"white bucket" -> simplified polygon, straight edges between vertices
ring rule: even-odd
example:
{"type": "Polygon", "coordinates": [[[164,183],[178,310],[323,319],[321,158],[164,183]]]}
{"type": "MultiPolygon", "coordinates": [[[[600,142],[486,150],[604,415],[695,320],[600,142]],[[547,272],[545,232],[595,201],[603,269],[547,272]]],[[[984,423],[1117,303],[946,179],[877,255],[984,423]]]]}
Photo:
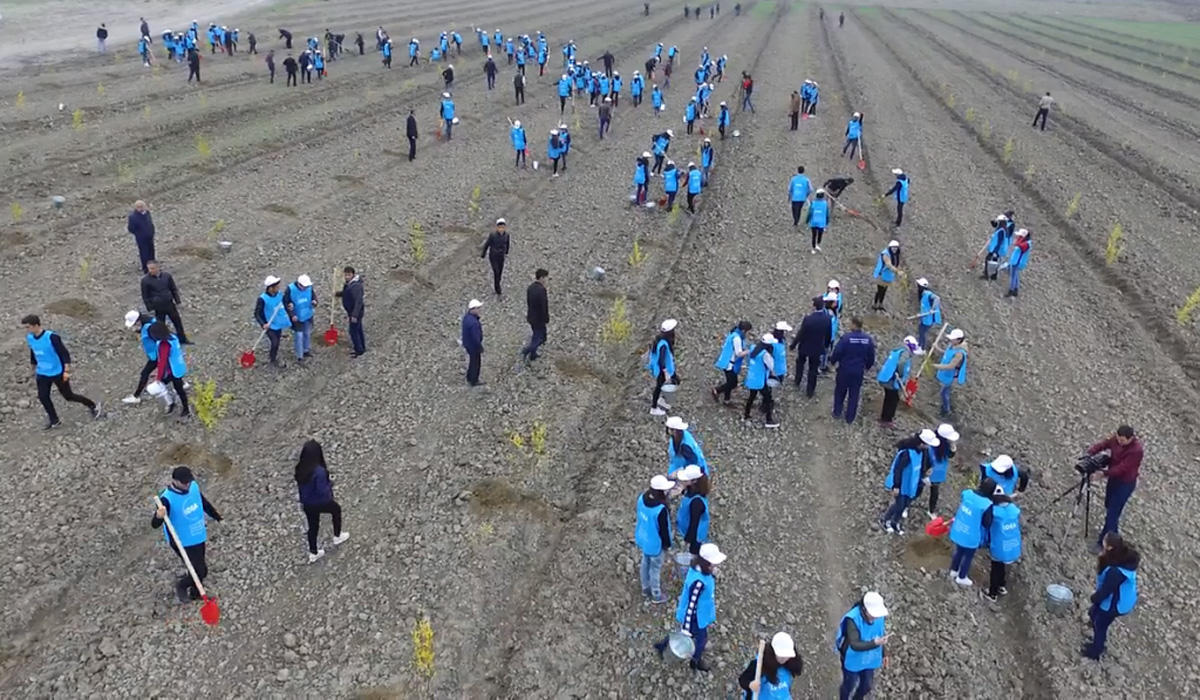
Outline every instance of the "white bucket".
{"type": "Polygon", "coordinates": [[[680,579],[685,579],[693,560],[693,555],[689,552],[677,552],[674,556],[674,560],[680,579]]]}
{"type": "Polygon", "coordinates": [[[779,380],[772,378],[768,378],[766,381],[766,385],[771,388],[779,388],[780,384],[779,380]]]}
{"type": "Polygon", "coordinates": [[[662,386],[660,390],[664,393],[673,393],[677,392],[678,388],[678,384],[673,384],[667,383],[662,386]]]}
{"type": "Polygon", "coordinates": [[[678,630],[671,633],[668,638],[668,645],[673,655],[679,659],[687,659],[691,658],[695,650],[695,642],[691,637],[678,630]]]}
{"type": "Polygon", "coordinates": [[[153,381],[146,386],[146,390],[149,395],[156,398],[162,396],[167,390],[165,385],[161,382],[157,381],[153,381]]]}

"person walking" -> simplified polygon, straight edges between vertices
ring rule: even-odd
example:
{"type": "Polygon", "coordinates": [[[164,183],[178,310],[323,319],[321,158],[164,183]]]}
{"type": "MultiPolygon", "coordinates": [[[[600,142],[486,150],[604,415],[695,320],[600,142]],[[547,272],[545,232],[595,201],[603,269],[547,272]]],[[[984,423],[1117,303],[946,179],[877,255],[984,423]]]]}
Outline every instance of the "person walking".
{"type": "Polygon", "coordinates": [[[1022,546],[1020,519],[1020,509],[1007,494],[998,494],[993,497],[992,519],[987,538],[991,563],[988,589],[979,591],[981,598],[989,602],[997,602],[1000,597],[1007,594],[1006,582],[1007,566],[1014,563],[1020,558],[1022,546]]]}
{"type": "Polygon", "coordinates": [[[483,244],[480,258],[487,257],[492,268],[494,292],[498,296],[502,296],[501,283],[504,266],[510,247],[510,238],[507,232],[506,221],[503,217],[496,219],[494,232],[490,234],[483,244]]]}
{"type": "Polygon", "coordinates": [[[852,317],[850,321],[851,331],[843,335],[838,341],[829,357],[829,363],[837,365],[834,399],[832,416],[836,419],[843,417],[843,407],[846,423],[853,423],[857,413],[863,375],[874,366],[876,352],[873,338],[863,331],[863,325],[860,318],[852,317]]]}
{"type": "Polygon", "coordinates": [[[872,310],[879,311],[885,310],[883,305],[889,285],[905,274],[901,267],[901,247],[899,241],[891,240],[885,248],[878,255],[872,276],[877,280],[876,292],[872,306],[872,310]]]}
{"type": "Polygon", "coordinates": [[[280,277],[273,275],[268,275],[263,282],[264,291],[257,297],[254,313],[254,317],[259,325],[264,331],[269,343],[269,360],[271,365],[278,368],[286,367],[278,359],[278,352],[283,330],[291,327],[292,323],[285,306],[284,295],[279,291],[280,277]]]}
{"type": "Polygon", "coordinates": [[[762,650],[761,667],[761,674],[757,674],[760,659],[752,657],[738,679],[739,686],[742,690],[741,700],[790,700],[793,682],[802,674],[803,664],[795,649],[794,641],[790,635],[781,631],[773,636],[769,645],[762,650]]]}
{"type": "Polygon", "coordinates": [[[1054,102],[1054,98],[1052,97],[1050,92],[1046,92],[1039,100],[1038,106],[1031,127],[1037,127],[1040,118],[1041,124],[1040,131],[1045,131],[1047,117],[1050,109],[1054,102]]]}
{"type": "Polygon", "coordinates": [[[710,521],[708,498],[710,487],[710,480],[701,467],[695,464],[690,464],[674,473],[674,479],[684,487],[677,513],[676,525],[680,534],[692,555],[698,555],[700,546],[707,541],[710,521]]]}
{"type": "MultiPolygon", "coordinates": [[[[949,539],[956,546],[949,565],[949,574],[956,584],[963,587],[971,587],[973,582],[969,577],[970,567],[977,549],[984,540],[984,533],[990,530],[992,523],[993,496],[997,495],[999,487],[991,478],[983,478],[975,490],[966,489],[962,491],[959,507],[950,527],[949,539]]],[[[999,494],[1003,496],[1003,491],[999,489],[999,494]]]]}
{"type": "Polygon", "coordinates": [[[409,144],[409,150],[408,157],[409,163],[415,159],[418,134],[417,119],[416,121],[414,110],[410,109],[406,122],[406,134],[409,144]]]}
{"type": "Polygon", "coordinates": [[[911,370],[912,357],[923,355],[924,351],[920,346],[916,338],[910,335],[905,337],[901,345],[890,351],[876,376],[877,381],[881,384],[884,392],[880,422],[881,427],[888,429],[893,427],[894,418],[900,399],[900,391],[908,380],[911,370]]]}
{"type": "MultiPolygon", "coordinates": [[[[967,376],[967,363],[968,351],[965,341],[965,332],[956,327],[947,334],[949,345],[945,350],[939,363],[932,365],[941,388],[940,396],[941,400],[940,416],[948,416],[951,412],[951,394],[954,384],[965,384],[967,376]]],[[[937,349],[931,348],[930,353],[937,349]]]]}
{"type": "Polygon", "coordinates": [[[1115,434],[1090,446],[1087,451],[1087,455],[1094,455],[1107,450],[1110,455],[1110,460],[1107,468],[1097,473],[1099,477],[1107,479],[1104,501],[1106,512],[1106,517],[1093,553],[1100,553],[1105,536],[1110,533],[1117,534],[1119,530],[1119,521],[1125,506],[1136,488],[1141,463],[1144,456],[1144,448],[1130,425],[1120,425],[1115,434]]]}
{"type": "Polygon", "coordinates": [[[523,72],[515,72],[513,78],[513,83],[516,105],[521,105],[525,103],[525,76],[523,72]]]}
{"type": "Polygon", "coordinates": [[[798,226],[804,205],[807,201],[812,188],[809,178],[804,174],[805,170],[804,166],[798,166],[796,174],[792,176],[789,182],[789,194],[794,227],[798,226]]]}
{"type": "Polygon", "coordinates": [[[825,196],[824,188],[818,188],[814,194],[814,198],[809,206],[806,223],[810,228],[811,234],[811,253],[815,254],[821,251],[820,243],[822,242],[823,235],[829,223],[830,217],[829,203],[825,196]]]}
{"type": "Polygon", "coordinates": [[[612,98],[605,96],[597,111],[599,123],[599,129],[598,138],[602,140],[609,129],[612,117],[612,98]]]}
{"type": "Polygon", "coordinates": [[[731,393],[737,387],[738,378],[744,359],[749,352],[747,335],[752,328],[752,323],[743,320],[738,322],[727,334],[724,341],[719,356],[713,365],[724,374],[724,382],[709,390],[714,401],[721,400],[728,406],[731,401],[731,393]]]}
{"type": "Polygon", "coordinates": [[[663,561],[671,546],[672,538],[671,522],[667,492],[674,488],[675,482],[662,475],[655,475],[650,482],[650,488],[639,496],[636,505],[637,519],[635,528],[634,539],[642,554],[639,571],[643,600],[658,604],[669,601],[661,592],[661,570],[663,561]]]}
{"type": "MultiPolygon", "coordinates": [[[[727,555],[720,551],[716,543],[706,543],[700,546],[699,554],[693,558],[693,564],[689,569],[681,591],[676,610],[676,621],[680,623],[682,633],[694,639],[694,650],[690,663],[691,670],[706,672],[712,669],[702,657],[708,638],[708,628],[715,622],[716,616],[714,572],[717,566],[727,560],[727,555]]],[[[669,642],[669,636],[656,643],[654,646],[661,659],[669,642]]]]}
{"type": "MultiPolygon", "coordinates": [[[[169,485],[159,493],[157,506],[150,523],[153,528],[163,530],[165,541],[181,559],[186,556],[201,585],[207,576],[206,549],[207,532],[206,517],[218,522],[223,521],[222,517],[202,493],[190,469],[184,465],[173,468],[169,485]],[[172,537],[169,530],[163,524],[168,518],[176,537],[172,537]]],[[[190,575],[186,571],[175,583],[174,588],[177,600],[182,603],[197,599],[201,597],[190,575]]]]}
{"type": "Polygon", "coordinates": [[[940,296],[931,289],[927,278],[921,277],[916,280],[920,310],[918,317],[918,332],[917,337],[919,346],[924,348],[931,328],[942,323],[942,310],[940,296]]]}
{"type": "Polygon", "coordinates": [[[679,380],[676,371],[673,350],[678,322],[676,319],[666,319],[660,325],[660,332],[651,343],[646,368],[655,379],[655,385],[652,393],[650,415],[657,416],[665,415],[667,410],[672,406],[660,397],[664,386],[669,380],[672,385],[677,385],[679,380]]]}
{"type": "Polygon", "coordinates": [[[749,392],[743,411],[743,421],[748,423],[753,405],[758,395],[762,393],[765,418],[764,427],[772,429],[779,427],[779,423],[774,419],[774,402],[771,388],[766,381],[774,372],[773,348],[776,342],[774,335],[768,332],[763,334],[758,343],[750,349],[746,357],[747,370],[743,385],[749,392]]]}
{"type": "Polygon", "coordinates": [[[147,264],[155,258],[155,250],[154,243],[155,229],[152,216],[145,202],[141,200],[137,200],[127,220],[127,231],[134,237],[138,250],[140,263],[143,273],[147,272],[147,264]]]}
{"type": "Polygon", "coordinates": [[[884,664],[884,647],[890,636],[886,633],[885,620],[889,613],[879,592],[869,591],[841,618],[835,638],[835,647],[841,657],[842,679],[839,689],[839,700],[863,700],[872,691],[874,674],[884,664]]]}
{"type": "Polygon", "coordinates": [[[698,441],[689,429],[689,425],[680,416],[671,416],[666,420],[664,425],[668,440],[668,464],[667,477],[677,479],[679,474],[690,465],[698,465],[705,475],[711,476],[712,471],[708,464],[698,441]]]}
{"type": "Polygon", "coordinates": [[[1103,537],[1102,548],[1097,564],[1097,577],[1096,590],[1090,598],[1091,605],[1089,614],[1093,627],[1093,638],[1081,648],[1081,655],[1097,661],[1106,649],[1108,628],[1116,618],[1130,613],[1136,604],[1138,597],[1138,571],[1141,555],[1115,532],[1110,532],[1103,537]]]}
{"type": "Polygon", "coordinates": [[[294,348],[298,363],[302,363],[307,358],[312,357],[311,345],[314,311],[319,302],[309,276],[301,273],[296,281],[288,285],[284,292],[284,305],[290,319],[294,342],[294,348]]]}
{"type": "Polygon", "coordinates": [[[742,99],[741,108],[742,113],[748,109],[754,114],[754,109],[751,98],[754,86],[754,82],[750,74],[743,72],[741,85],[742,99]]]}
{"type": "Polygon", "coordinates": [[[294,87],[298,85],[298,64],[294,57],[290,54],[284,59],[283,64],[286,75],[286,86],[290,86],[294,87]]]}
{"type": "Polygon", "coordinates": [[[190,415],[190,408],[184,382],[188,370],[181,345],[176,335],[171,332],[164,323],[150,323],[148,335],[155,346],[155,361],[156,371],[155,380],[164,386],[170,384],[174,398],[168,400],[167,414],[173,413],[177,398],[181,408],[180,418],[187,419],[190,415]]]}
{"type": "Polygon", "coordinates": [[[802,378],[805,374],[806,363],[808,368],[805,387],[805,396],[811,399],[814,395],[822,356],[829,343],[832,333],[832,317],[826,312],[823,298],[818,296],[813,299],[813,311],[805,316],[795,337],[791,344],[791,348],[796,350],[796,371],[794,383],[798,389],[802,378]]]}
{"type": "Polygon", "coordinates": [[[891,491],[894,497],[893,502],[879,519],[880,527],[888,533],[904,535],[903,520],[910,502],[916,498],[920,481],[927,461],[927,446],[937,446],[940,442],[933,430],[923,429],[919,433],[897,441],[895,445],[897,451],[891,463],[884,487],[891,491]]]}
{"type": "Polygon", "coordinates": [[[842,151],[842,155],[846,155],[847,149],[849,149],[849,157],[852,161],[860,146],[862,137],[862,117],[861,113],[855,112],[848,123],[845,133],[845,140],[842,151]]]}
{"type": "Polygon", "coordinates": [[[321,513],[327,513],[332,516],[334,537],[332,541],[334,545],[340,545],[349,538],[349,533],[342,529],[343,520],[341,507],[334,499],[331,481],[322,447],[315,439],[309,439],[303,444],[294,472],[294,478],[297,484],[300,502],[307,521],[307,541],[309,553],[308,558],[310,563],[315,562],[325,555],[325,551],[317,546],[321,513]]]}
{"type": "MultiPolygon", "coordinates": [[[[269,83],[273,84],[274,82],[276,67],[274,55],[274,50],[270,49],[264,59],[264,60],[269,72],[269,83]]],[[[253,44],[251,44],[252,49],[250,53],[253,53],[253,44]]]]}
{"type": "Polygon", "coordinates": [[[188,58],[189,73],[187,81],[189,84],[194,76],[198,85],[201,83],[200,66],[200,55],[198,50],[193,48],[188,50],[188,58]]]}
{"type": "Polygon", "coordinates": [[[50,391],[51,387],[57,387],[63,398],[69,402],[80,403],[90,410],[93,419],[101,418],[101,406],[87,397],[74,393],[69,383],[71,374],[71,357],[59,334],[42,327],[39,316],[31,314],[22,318],[22,323],[26,331],[26,342],[30,349],[30,362],[33,369],[39,400],[47,415],[46,430],[60,427],[61,423],[51,398],[50,391]]]}
{"type": "Polygon", "coordinates": [[[790,122],[790,130],[795,132],[798,128],[798,124],[801,106],[801,99],[799,93],[795,90],[791,93],[789,110],[790,122]]]}
{"type": "MultiPolygon", "coordinates": [[[[129,310],[124,318],[126,328],[138,333],[140,337],[140,343],[147,360],[140,373],[139,379],[134,391],[122,399],[123,403],[133,405],[141,402],[141,394],[146,388],[151,376],[158,364],[158,345],[150,335],[149,331],[152,325],[161,325],[150,315],[141,313],[136,310],[129,310]]],[[[173,401],[170,390],[163,392],[159,395],[167,406],[169,414],[173,401]]]]}
{"type": "Polygon", "coordinates": [[[549,274],[547,270],[540,268],[535,271],[535,279],[527,289],[527,321],[531,328],[531,336],[527,345],[522,349],[521,354],[526,364],[539,359],[538,350],[546,340],[549,317],[547,290],[546,285],[549,274]]]}
{"type": "Polygon", "coordinates": [[[99,27],[97,28],[96,33],[98,53],[103,54],[106,52],[106,42],[109,34],[105,23],[101,23],[99,27]]]}
{"type": "Polygon", "coordinates": [[[895,227],[902,226],[904,206],[909,200],[910,180],[907,174],[900,168],[895,168],[890,172],[895,175],[896,179],[892,187],[883,195],[886,197],[894,195],[896,200],[897,212],[895,227]]]}
{"type": "Polygon", "coordinates": [[[357,358],[366,352],[363,324],[363,316],[365,307],[363,281],[352,266],[347,266],[343,268],[344,284],[341,291],[335,292],[335,296],[341,299],[342,305],[348,316],[348,331],[352,344],[351,358],[357,358]]]}
{"type": "Polygon", "coordinates": [[[481,357],[484,350],[483,345],[483,332],[479,313],[483,303],[476,299],[471,299],[467,306],[467,310],[461,322],[462,331],[461,344],[468,356],[468,365],[466,375],[468,384],[473,387],[487,384],[479,378],[481,366],[481,357]]]}
{"type": "Polygon", "coordinates": [[[169,318],[176,333],[179,337],[182,344],[192,344],[186,334],[177,307],[182,301],[176,284],[170,273],[162,270],[160,264],[155,260],[149,260],[146,264],[147,272],[140,282],[142,299],[148,311],[153,312],[159,322],[169,318]]]}
{"type": "Polygon", "coordinates": [[[511,122],[510,131],[510,141],[515,152],[514,161],[514,168],[519,167],[523,169],[527,166],[527,143],[526,132],[519,119],[511,122]]]}

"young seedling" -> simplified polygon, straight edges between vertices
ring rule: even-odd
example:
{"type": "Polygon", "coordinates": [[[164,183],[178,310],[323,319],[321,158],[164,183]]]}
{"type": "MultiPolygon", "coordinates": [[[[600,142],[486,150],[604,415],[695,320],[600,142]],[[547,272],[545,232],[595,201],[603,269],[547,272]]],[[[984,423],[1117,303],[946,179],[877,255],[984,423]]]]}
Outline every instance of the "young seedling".
{"type": "Polygon", "coordinates": [[[992,129],[989,120],[985,120],[981,126],[980,133],[982,137],[986,140],[990,139],[992,133],[992,129]]]}
{"type": "Polygon", "coordinates": [[[546,443],[548,428],[546,424],[540,421],[535,421],[532,427],[530,437],[530,445],[535,455],[543,455],[546,450],[546,443]]]}
{"type": "Polygon", "coordinates": [[[105,93],[105,88],[102,82],[101,82],[97,84],[97,94],[102,95],[105,93]]]}
{"type": "Polygon", "coordinates": [[[1106,265],[1112,266],[1117,260],[1123,248],[1123,230],[1119,222],[1114,224],[1107,240],[1105,254],[1105,259],[1106,265]]]}
{"type": "Polygon", "coordinates": [[[674,226],[680,217],[682,208],[677,202],[674,207],[670,211],[668,215],[668,226],[674,226]]]}
{"type": "Polygon", "coordinates": [[[133,180],[133,173],[132,166],[128,163],[119,163],[117,167],[117,174],[119,182],[127,183],[133,180]]]}
{"type": "Polygon", "coordinates": [[[509,436],[510,442],[519,450],[524,450],[526,443],[524,436],[520,432],[514,431],[509,436]]]}
{"type": "Polygon", "coordinates": [[[427,617],[423,617],[414,624],[412,633],[413,651],[413,664],[418,673],[428,678],[432,677],[435,669],[434,662],[434,652],[433,639],[434,635],[431,623],[427,617]]]}
{"type": "Polygon", "coordinates": [[[1016,84],[1019,78],[1019,72],[1015,69],[1008,69],[1006,76],[1011,83],[1016,84]]]}
{"type": "Polygon", "coordinates": [[[15,99],[15,106],[19,109],[24,107],[25,103],[25,97],[23,91],[19,91],[15,99]]]}
{"type": "Polygon", "coordinates": [[[967,107],[964,117],[968,123],[974,123],[976,117],[976,113],[973,107],[967,107]]]}
{"type": "Polygon", "coordinates": [[[198,97],[200,105],[203,107],[207,105],[207,96],[205,92],[201,92],[198,97]]]}
{"type": "Polygon", "coordinates": [[[410,246],[412,257],[415,262],[420,263],[424,261],[426,256],[425,241],[425,234],[421,225],[419,222],[413,221],[410,225],[410,246]]]}
{"type": "Polygon", "coordinates": [[[1077,192],[1070,201],[1067,206],[1065,213],[1065,218],[1070,219],[1077,214],[1081,198],[1081,192],[1077,192]]]}
{"type": "Polygon", "coordinates": [[[10,206],[10,212],[13,224],[15,224],[20,222],[23,216],[23,207],[17,202],[13,202],[10,206]]]}
{"type": "Polygon", "coordinates": [[[77,131],[82,130],[84,125],[84,111],[80,108],[76,108],[72,114],[72,128],[77,131]]]}
{"type": "Polygon", "coordinates": [[[1033,165],[1029,165],[1023,174],[1024,179],[1027,184],[1031,182],[1033,177],[1035,173],[1033,165]]]}
{"type": "Polygon", "coordinates": [[[956,96],[952,93],[946,97],[946,103],[950,108],[954,108],[956,104],[956,96]]]}
{"type": "Polygon", "coordinates": [[[83,284],[89,280],[90,276],[90,260],[87,256],[80,260],[78,274],[80,283],[83,284]]]}
{"type": "Polygon", "coordinates": [[[210,242],[216,242],[219,235],[224,229],[226,224],[223,219],[218,219],[210,228],[207,234],[207,236],[210,242]]]}
{"type": "Polygon", "coordinates": [[[199,382],[196,386],[195,396],[192,401],[196,418],[208,432],[214,431],[227,412],[229,403],[234,399],[233,395],[227,393],[218,395],[214,379],[210,379],[199,382]]]}
{"type": "Polygon", "coordinates": [[[624,297],[618,297],[613,303],[607,319],[602,328],[602,340],[607,343],[621,343],[629,338],[632,325],[627,316],[626,302],[624,297]]]}
{"type": "Polygon", "coordinates": [[[471,214],[475,214],[479,212],[480,206],[481,189],[479,185],[476,185],[473,189],[468,204],[468,209],[471,214]]]}
{"type": "Polygon", "coordinates": [[[1181,308],[1176,313],[1176,321],[1182,325],[1189,324],[1195,311],[1200,305],[1200,287],[1199,287],[1191,293],[1181,308]]]}
{"type": "Polygon", "coordinates": [[[1007,165],[1011,162],[1012,157],[1015,147],[1015,142],[1013,137],[1009,137],[1003,148],[1002,157],[1003,163],[1007,165]]]}
{"type": "Polygon", "coordinates": [[[151,112],[150,106],[146,104],[143,108],[142,113],[143,118],[149,119],[151,112]]]}
{"type": "Polygon", "coordinates": [[[210,157],[211,153],[211,147],[206,137],[200,133],[195,136],[195,150],[203,160],[210,157]]]}
{"type": "Polygon", "coordinates": [[[631,267],[637,267],[644,263],[648,256],[641,248],[639,240],[635,237],[633,244],[632,251],[628,257],[628,261],[631,267]]]}

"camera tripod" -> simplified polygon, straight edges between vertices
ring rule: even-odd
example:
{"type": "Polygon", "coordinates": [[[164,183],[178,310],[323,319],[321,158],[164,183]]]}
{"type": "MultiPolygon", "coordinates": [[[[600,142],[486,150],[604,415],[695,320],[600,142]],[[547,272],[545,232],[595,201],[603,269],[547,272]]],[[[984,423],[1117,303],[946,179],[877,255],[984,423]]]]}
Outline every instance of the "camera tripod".
{"type": "Polygon", "coordinates": [[[1077,516],[1081,503],[1084,505],[1084,517],[1083,534],[1085,539],[1091,536],[1090,523],[1090,515],[1092,500],[1092,473],[1084,473],[1077,484],[1071,486],[1051,502],[1051,506],[1055,505],[1071,494],[1076,494],[1070,518],[1064,528],[1064,540],[1066,537],[1071,523],[1077,516]]]}

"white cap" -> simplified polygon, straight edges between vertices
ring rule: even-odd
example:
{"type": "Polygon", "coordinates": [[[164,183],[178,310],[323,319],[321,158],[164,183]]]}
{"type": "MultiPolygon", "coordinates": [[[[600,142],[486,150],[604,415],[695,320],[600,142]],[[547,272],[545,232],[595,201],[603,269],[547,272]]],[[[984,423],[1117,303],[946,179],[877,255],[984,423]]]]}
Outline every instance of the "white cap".
{"type": "Polygon", "coordinates": [[[450,98],[450,96],[451,96],[449,92],[443,92],[442,95],[443,98],[450,98]]]}
{"type": "Polygon", "coordinates": [[[136,310],[129,310],[124,316],[125,328],[131,328],[137,323],[140,318],[140,313],[136,310]]]}
{"type": "Polygon", "coordinates": [[[907,348],[915,355],[924,355],[924,350],[920,346],[917,339],[913,336],[910,335],[905,337],[903,341],[907,348]]]}
{"type": "Polygon", "coordinates": [[[993,495],[996,496],[1004,495],[1005,493],[1004,487],[998,484],[993,491],[993,495]]]}
{"type": "Polygon", "coordinates": [[[956,328],[947,333],[947,337],[951,340],[959,340],[965,337],[965,332],[960,329],[956,328]]]}
{"type": "Polygon", "coordinates": [[[945,423],[939,425],[936,431],[938,436],[951,442],[955,442],[960,439],[960,435],[951,424],[945,423]]]}
{"type": "Polygon", "coordinates": [[[668,128],[665,132],[666,133],[668,137],[673,138],[674,136],[673,130],[668,128]]]}
{"type": "Polygon", "coordinates": [[[890,240],[887,247],[891,248],[892,247],[900,247],[900,244],[898,240],[892,239],[894,240],[890,240]]]}
{"type": "Polygon", "coordinates": [[[655,490],[664,491],[670,490],[675,486],[675,482],[671,480],[664,475],[655,475],[650,482],[650,488],[655,490]]]}
{"type": "Polygon", "coordinates": [[[814,194],[819,195],[824,195],[826,191],[822,188],[817,188],[819,189],[816,189],[814,194]]]}
{"type": "Polygon", "coordinates": [[[553,129],[549,132],[553,135],[559,134],[559,130],[557,129],[553,129]]]}
{"type": "Polygon", "coordinates": [[[506,220],[502,217],[496,219],[495,224],[498,225],[506,225],[506,220]]]}
{"type": "Polygon", "coordinates": [[[827,284],[827,288],[833,288],[840,289],[840,283],[835,279],[831,279],[827,284]]]}
{"type": "Polygon", "coordinates": [[[568,78],[567,74],[562,74],[561,78],[563,79],[567,79],[568,78]]]}
{"type": "Polygon", "coordinates": [[[467,307],[469,311],[470,310],[478,308],[484,304],[482,302],[476,299],[471,299],[468,303],[467,307]]]}
{"type": "Polygon", "coordinates": [[[302,274],[298,276],[297,281],[300,285],[304,287],[308,287],[312,286],[312,282],[310,277],[306,274],[302,274]]]}
{"type": "Polygon", "coordinates": [[[678,323],[677,319],[666,319],[661,323],[660,328],[662,332],[667,332],[673,330],[677,327],[678,323]]]}
{"type": "Polygon", "coordinates": [[[453,65],[452,64],[448,64],[448,69],[453,69],[453,65]]]}
{"type": "Polygon", "coordinates": [[[1008,217],[1004,214],[998,214],[995,218],[996,220],[1001,221],[1007,221],[1008,217]]]}
{"type": "Polygon", "coordinates": [[[772,333],[768,332],[762,335],[761,339],[763,343],[770,344],[774,344],[776,341],[776,339],[772,333]]]}
{"type": "Polygon", "coordinates": [[[1014,233],[1018,237],[1027,237],[1028,233],[1027,229],[1021,228],[1023,229],[1019,229],[1014,233]]]}
{"type": "Polygon", "coordinates": [[[721,101],[723,102],[720,102],[719,106],[727,106],[727,104],[725,101],[721,101]]]}
{"type": "Polygon", "coordinates": [[[823,301],[829,302],[830,301],[837,301],[837,294],[833,292],[826,292],[822,297],[823,301]]]}
{"type": "Polygon", "coordinates": [[[727,555],[721,552],[715,543],[705,543],[700,546],[699,556],[703,559],[714,565],[718,565],[727,559],[727,555]]]}
{"type": "Polygon", "coordinates": [[[689,161],[687,165],[688,168],[695,168],[696,166],[697,165],[693,162],[695,161],[689,161]]]}
{"type": "Polygon", "coordinates": [[[651,153],[647,151],[643,151],[642,155],[640,156],[643,158],[649,158],[651,157],[651,153]]]}
{"type": "Polygon", "coordinates": [[[672,166],[672,168],[675,164],[673,160],[668,159],[666,162],[667,167],[668,166],[672,166]]]}
{"type": "Polygon", "coordinates": [[[264,279],[263,286],[268,287],[278,284],[281,280],[278,276],[273,275],[269,275],[264,279]]]}
{"type": "Polygon", "coordinates": [[[882,597],[878,592],[870,591],[865,594],[863,598],[863,605],[868,615],[875,619],[888,616],[888,611],[885,605],[882,597]]]}
{"type": "Polygon", "coordinates": [[[689,424],[683,421],[682,417],[676,416],[669,417],[665,423],[665,427],[672,430],[686,430],[689,424]]]}
{"type": "Polygon", "coordinates": [[[703,140],[704,143],[711,144],[711,139],[706,137],[703,140]]]}
{"type": "Polygon", "coordinates": [[[891,170],[892,174],[897,175],[903,174],[903,170],[899,168],[894,168],[891,170]]]}
{"type": "Polygon", "coordinates": [[[514,127],[518,127],[518,129],[521,125],[521,124],[520,120],[515,120],[513,123],[514,127]]]}
{"type": "Polygon", "coordinates": [[[930,446],[939,446],[940,441],[935,432],[931,429],[925,428],[920,431],[919,436],[922,442],[930,446]]]}
{"type": "Polygon", "coordinates": [[[778,321],[775,326],[775,330],[780,330],[785,332],[789,332],[793,330],[793,327],[785,321],[778,321]]]}
{"type": "Polygon", "coordinates": [[[676,472],[675,475],[676,480],[681,481],[694,481],[702,477],[704,473],[701,467],[694,464],[690,464],[676,472]]]}
{"type": "Polygon", "coordinates": [[[794,658],[796,655],[794,642],[791,636],[784,632],[778,632],[772,638],[771,643],[771,647],[777,659],[787,659],[794,658]]]}
{"type": "Polygon", "coordinates": [[[921,277],[916,280],[916,283],[918,286],[925,287],[929,285],[927,278],[921,277]]]}
{"type": "Polygon", "coordinates": [[[1013,463],[1011,457],[1005,454],[1001,454],[992,461],[991,466],[993,470],[999,473],[1005,473],[1012,469],[1013,463]]]}
{"type": "Polygon", "coordinates": [[[697,101],[695,97],[691,97],[693,98],[690,98],[690,102],[695,102],[697,101]]]}
{"type": "Polygon", "coordinates": [[[858,112],[854,112],[852,116],[853,117],[861,117],[861,114],[858,112]]]}

